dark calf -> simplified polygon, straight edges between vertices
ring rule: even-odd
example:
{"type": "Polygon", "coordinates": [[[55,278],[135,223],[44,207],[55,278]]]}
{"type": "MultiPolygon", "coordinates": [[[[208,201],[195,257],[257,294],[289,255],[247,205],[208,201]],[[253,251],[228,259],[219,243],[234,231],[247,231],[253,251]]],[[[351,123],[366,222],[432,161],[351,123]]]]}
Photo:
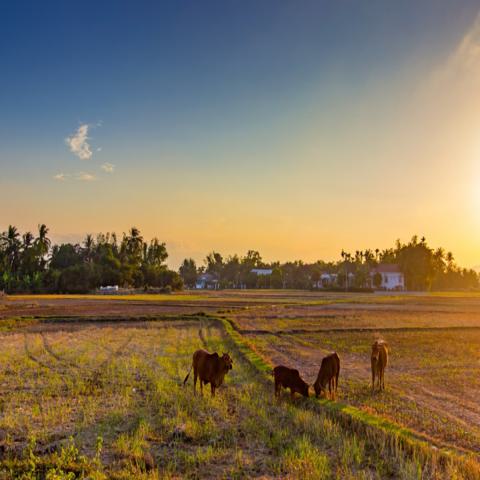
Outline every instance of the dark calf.
{"type": "Polygon", "coordinates": [[[306,397],[310,396],[309,395],[309,387],[307,383],[301,378],[298,370],[294,369],[284,366],[276,366],[273,371],[273,373],[275,384],[275,396],[279,396],[281,387],[285,388],[289,388],[291,393],[292,399],[296,392],[306,397]]]}
{"type": "Polygon", "coordinates": [[[323,391],[326,395],[326,387],[328,383],[330,399],[334,399],[336,396],[338,385],[338,381],[340,369],[340,360],[336,352],[322,358],[321,366],[316,380],[314,386],[316,397],[318,398],[323,391]]]}

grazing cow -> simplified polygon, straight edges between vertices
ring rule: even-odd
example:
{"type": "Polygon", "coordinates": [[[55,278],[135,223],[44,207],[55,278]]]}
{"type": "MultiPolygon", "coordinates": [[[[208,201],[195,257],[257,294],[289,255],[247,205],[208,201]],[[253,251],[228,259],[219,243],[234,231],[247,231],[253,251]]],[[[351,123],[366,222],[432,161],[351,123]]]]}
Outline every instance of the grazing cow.
{"type": "Polygon", "coordinates": [[[335,352],[323,358],[317,378],[314,384],[315,392],[317,399],[323,391],[326,394],[326,387],[328,382],[329,393],[330,399],[335,399],[337,391],[340,368],[340,360],[337,354],[335,352]]]}
{"type": "Polygon", "coordinates": [[[375,388],[375,377],[377,380],[379,390],[385,389],[384,376],[384,372],[386,367],[388,363],[388,351],[387,344],[381,340],[377,340],[372,346],[371,360],[372,382],[372,393],[375,388]]]}
{"type": "Polygon", "coordinates": [[[307,398],[309,395],[309,387],[307,383],[301,378],[298,370],[294,369],[284,366],[276,366],[273,371],[273,373],[275,384],[275,396],[279,397],[281,387],[286,388],[290,388],[291,396],[293,398],[296,391],[307,398]]]}
{"type": "Polygon", "coordinates": [[[211,393],[212,397],[215,396],[215,389],[222,385],[226,373],[233,368],[233,362],[228,353],[224,353],[221,357],[216,352],[211,354],[204,350],[197,350],[193,355],[192,365],[187,375],[184,380],[184,385],[186,383],[193,367],[194,373],[194,395],[196,391],[197,376],[200,380],[200,391],[203,396],[203,384],[211,384],[211,393]]]}

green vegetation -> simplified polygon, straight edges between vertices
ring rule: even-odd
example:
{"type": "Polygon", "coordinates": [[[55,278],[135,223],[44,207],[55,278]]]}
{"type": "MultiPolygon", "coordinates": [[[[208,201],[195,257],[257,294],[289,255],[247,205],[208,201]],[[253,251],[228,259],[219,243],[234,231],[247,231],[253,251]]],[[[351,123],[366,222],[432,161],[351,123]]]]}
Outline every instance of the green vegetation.
{"type": "Polygon", "coordinates": [[[70,244],[52,245],[47,236],[49,229],[44,225],[40,225],[37,237],[28,232],[21,237],[15,226],[10,226],[6,232],[0,234],[0,289],[10,293],[21,292],[40,293],[44,292],[59,293],[85,293],[104,285],[119,285],[127,287],[142,288],[154,287],[168,291],[181,289],[183,285],[181,277],[175,272],[168,269],[164,262],[168,256],[165,244],[160,242],[155,238],[148,243],[144,241],[138,229],[134,227],[119,241],[115,234],[99,234],[96,239],[88,234],[82,244],[70,244]]]}
{"type": "MultiPolygon", "coordinates": [[[[455,264],[452,253],[440,248],[434,249],[429,246],[424,238],[413,237],[406,245],[397,240],[395,248],[358,251],[352,254],[342,250],[340,262],[319,261],[309,264],[299,261],[282,263],[278,262],[269,263],[264,261],[258,251],[249,250],[245,256],[232,255],[225,258],[218,252],[212,252],[205,258],[205,266],[198,269],[199,274],[205,272],[213,276],[222,288],[274,288],[307,289],[315,288],[321,281],[322,273],[336,274],[336,281],[327,287],[333,289],[366,289],[381,286],[381,274],[370,277],[370,271],[380,264],[397,264],[404,275],[407,289],[412,290],[467,289],[479,287],[479,276],[474,270],[462,269],[455,264]],[[255,268],[272,269],[271,275],[257,275],[251,272],[255,268]],[[353,277],[346,286],[346,273],[353,277]]],[[[186,284],[191,284],[196,263],[191,259],[185,259],[180,271],[186,284]]]]}
{"type": "Polygon", "coordinates": [[[318,288],[322,283],[322,273],[335,274],[334,280],[326,285],[329,289],[367,291],[381,284],[381,274],[371,275],[372,269],[381,264],[397,264],[404,275],[407,289],[414,290],[475,289],[479,287],[479,276],[475,271],[460,268],[455,263],[451,252],[446,253],[442,248],[432,249],[423,237],[420,241],[415,235],[407,245],[398,241],[394,249],[357,251],[354,255],[342,250],[340,262],[318,261],[309,265],[301,261],[287,262],[265,262],[258,251],[249,250],[245,256],[232,255],[224,259],[220,253],[212,252],[205,258],[205,266],[198,267],[193,259],[184,259],[178,273],[167,268],[165,262],[168,256],[166,245],[155,238],[148,243],[142,237],[139,230],[134,227],[119,240],[115,233],[100,234],[95,238],[88,234],[81,244],[66,243],[53,246],[48,236],[49,229],[43,224],[38,227],[37,235],[27,232],[21,236],[16,227],[10,225],[6,231],[0,234],[0,289],[10,293],[87,293],[101,286],[116,285],[121,287],[147,290],[154,289],[169,292],[182,289],[183,285],[193,289],[200,274],[208,274],[207,286],[216,288],[301,289],[318,288]],[[272,273],[258,275],[251,270],[260,268],[267,269],[272,273]]]}

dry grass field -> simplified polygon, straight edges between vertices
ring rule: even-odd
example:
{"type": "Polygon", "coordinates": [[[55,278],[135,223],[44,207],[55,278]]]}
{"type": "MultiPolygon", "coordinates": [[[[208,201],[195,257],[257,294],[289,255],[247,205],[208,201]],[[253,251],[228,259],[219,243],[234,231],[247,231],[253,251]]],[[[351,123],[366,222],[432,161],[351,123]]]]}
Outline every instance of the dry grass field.
{"type": "Polygon", "coordinates": [[[2,306],[0,326],[0,478],[309,478],[368,479],[479,478],[480,412],[478,397],[480,385],[480,297],[476,295],[357,295],[256,291],[117,298],[93,297],[12,297],[2,306]],[[311,399],[275,399],[267,367],[280,363],[298,368],[309,383],[314,382],[322,356],[335,349],[342,359],[338,405],[311,399]],[[192,381],[181,386],[195,349],[202,347],[212,351],[230,351],[235,365],[216,398],[193,396],[192,381]],[[387,390],[382,393],[370,393],[369,347],[375,338],[385,338],[392,352],[386,375],[387,390]],[[412,438],[412,445],[401,439],[412,438]]]}

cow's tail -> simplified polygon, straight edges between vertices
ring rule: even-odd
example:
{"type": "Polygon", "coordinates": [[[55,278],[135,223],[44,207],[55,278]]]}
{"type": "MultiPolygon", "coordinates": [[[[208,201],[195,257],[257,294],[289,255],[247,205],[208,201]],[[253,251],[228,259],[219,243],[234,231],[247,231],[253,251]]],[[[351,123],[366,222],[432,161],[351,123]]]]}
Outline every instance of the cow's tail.
{"type": "Polygon", "coordinates": [[[183,382],[183,385],[185,385],[188,379],[190,374],[193,367],[193,364],[192,364],[183,382]]]}

